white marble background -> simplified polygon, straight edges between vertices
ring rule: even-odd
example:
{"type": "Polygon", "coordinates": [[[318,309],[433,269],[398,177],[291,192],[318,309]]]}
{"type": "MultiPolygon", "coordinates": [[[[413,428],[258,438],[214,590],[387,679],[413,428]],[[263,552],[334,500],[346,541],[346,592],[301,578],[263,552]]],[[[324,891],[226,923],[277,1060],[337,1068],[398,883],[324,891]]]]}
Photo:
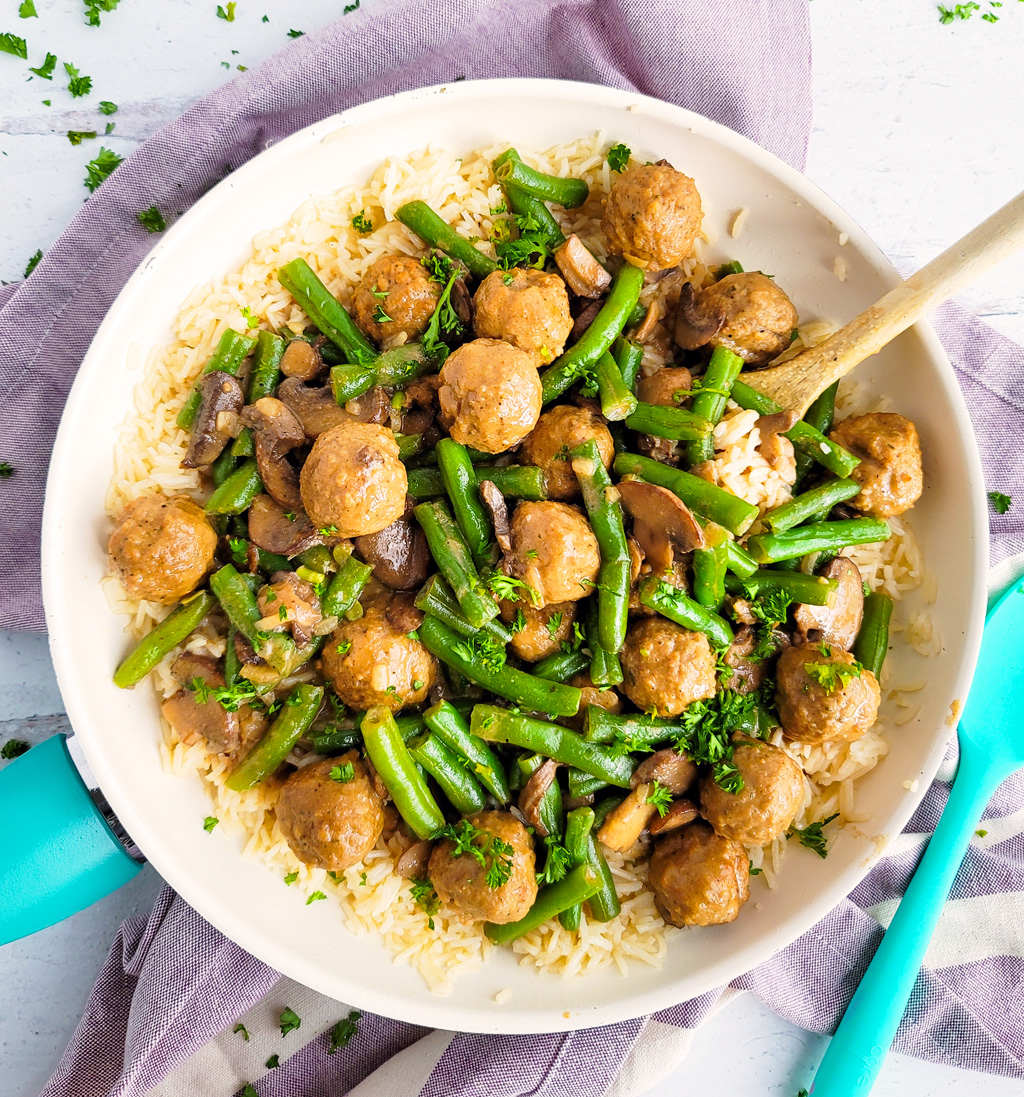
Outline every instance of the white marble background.
{"type": "MultiPolygon", "coordinates": [[[[1024,187],[1024,102],[1020,78],[1024,54],[1024,4],[1009,0],[1000,8],[982,6],[1002,18],[994,25],[978,18],[942,26],[932,0],[810,0],[814,45],[814,122],[807,173],[858,220],[904,272],[916,268],[1024,187]]],[[[31,254],[50,245],[87,195],[81,180],[102,139],[71,147],[66,130],[104,128],[94,106],[101,98],[119,103],[115,132],[101,142],[123,155],[228,75],[221,62],[253,66],[286,44],[288,28],[309,31],[341,14],[342,0],[240,0],[232,24],[216,18],[216,0],[126,0],[96,28],[83,25],[81,0],[35,0],[39,19],[17,19],[18,0],[0,0],[0,29],[28,38],[31,64],[39,64],[46,49],[92,76],[94,91],[87,99],[71,100],[62,75],[51,82],[26,78],[26,63],[0,53],[0,280],[17,280],[31,254]]],[[[160,882],[149,867],[126,888],[66,922],[0,950],[0,1096],[31,1097],[39,1092],[73,1031],[120,920],[147,909],[160,882]]],[[[792,1097],[808,1080],[825,1041],[777,1019],[749,996],[742,996],[699,1031],[690,1057],[649,1097],[676,1097],[713,1091],[723,1097],[792,1097]]],[[[22,721],[63,711],[43,638],[0,633],[0,740],[26,735],[22,721]]],[[[874,1089],[878,1097],[960,1097],[985,1090],[987,1097],[1020,1097],[1024,1083],[935,1066],[893,1054],[874,1089]]],[[[967,305],[1006,334],[1024,342],[1024,262],[1023,257],[988,276],[964,296],[967,305]]],[[[367,11],[386,0],[362,0],[367,11]]]]}

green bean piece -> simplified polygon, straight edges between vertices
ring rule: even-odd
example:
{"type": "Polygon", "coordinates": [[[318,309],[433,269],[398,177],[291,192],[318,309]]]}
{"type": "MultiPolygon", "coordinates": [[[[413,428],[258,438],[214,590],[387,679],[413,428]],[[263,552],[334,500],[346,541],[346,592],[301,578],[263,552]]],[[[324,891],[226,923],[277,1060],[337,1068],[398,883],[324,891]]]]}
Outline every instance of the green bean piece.
{"type": "Polygon", "coordinates": [[[311,726],[319,711],[323,701],[324,691],[322,687],[300,683],[289,695],[273,723],[261,739],[237,765],[226,780],[226,786],[233,791],[245,791],[264,781],[278,769],[297,742],[311,726]]]}
{"type": "Polygon", "coordinates": [[[460,235],[424,202],[417,200],[402,205],[395,213],[396,218],[427,243],[462,263],[474,277],[482,279],[498,268],[496,263],[476,248],[465,238],[460,235]]]}
{"type": "Polygon", "coordinates": [[[328,289],[304,259],[296,258],[279,269],[278,278],[281,284],[293,297],[316,327],[344,353],[348,360],[362,366],[369,366],[377,357],[377,352],[341,304],[328,289]]]}
{"type": "Polygon", "coordinates": [[[817,522],[776,534],[759,534],[749,538],[746,547],[754,559],[761,564],[771,563],[822,551],[835,552],[844,547],[852,545],[887,541],[891,535],[890,526],[882,519],[862,518],[850,520],[817,522]]]}
{"type": "MultiPolygon", "coordinates": [[[[537,811],[541,825],[545,832],[541,837],[551,837],[556,841],[561,841],[564,833],[564,816],[561,790],[556,776],[538,802],[537,811]]],[[[519,756],[517,763],[522,779],[522,784],[524,788],[529,778],[545,763],[546,759],[538,754],[519,756]]]]}
{"type": "Polygon", "coordinates": [[[466,767],[491,795],[502,804],[508,803],[511,797],[508,779],[501,761],[486,742],[471,732],[464,715],[449,701],[440,701],[426,710],[422,716],[428,728],[458,757],[465,760],[466,767]]]}
{"type": "MultiPolygon", "coordinates": [[[[798,450],[805,453],[837,477],[847,478],[861,460],[841,446],[831,440],[805,420],[800,420],[785,435],[798,450]]],[[[737,379],[732,387],[731,398],[743,408],[755,410],[761,415],[774,414],[785,410],[780,404],[737,379]]]]}
{"type": "Polygon", "coordinates": [[[234,455],[232,447],[226,446],[214,461],[210,467],[211,480],[215,486],[220,486],[235,470],[240,460],[234,455]]]}
{"type": "Polygon", "coordinates": [[[422,503],[415,507],[413,513],[424,532],[431,554],[443,576],[451,586],[462,612],[472,626],[479,628],[499,613],[498,605],[482,583],[468,546],[445,503],[439,501],[430,503],[422,503]]]}
{"type": "Polygon", "coordinates": [[[549,201],[564,208],[577,208],[585,202],[589,194],[589,186],[582,179],[553,176],[527,166],[517,157],[508,156],[499,163],[495,171],[498,180],[505,186],[513,185],[543,201],[549,201]]]}
{"type": "Polygon", "coordinates": [[[567,772],[568,788],[571,797],[589,796],[603,789],[610,787],[608,782],[599,777],[594,776],[574,767],[569,767],[567,772]]]}
{"type": "MultiPolygon", "coordinates": [[[[693,399],[691,409],[693,413],[716,425],[722,418],[734,383],[741,371],[744,364],[743,359],[723,346],[717,346],[713,351],[706,370],[700,382],[700,390],[693,399]]],[[[713,432],[708,432],[699,440],[688,442],[686,449],[686,459],[691,466],[714,459],[714,441],[713,432]]]]}
{"type": "MultiPolygon", "coordinates": [[[[514,184],[505,183],[505,190],[510,210],[521,217],[533,217],[553,246],[557,247],[564,243],[565,237],[558,222],[548,209],[543,200],[514,184]]],[[[509,159],[521,160],[516,149],[510,149],[492,161],[492,168],[495,172],[509,159]]]]}
{"type": "Polygon", "coordinates": [[[706,419],[684,408],[670,407],[639,402],[634,411],[625,419],[624,424],[629,429],[653,436],[672,440],[697,441],[709,436],[712,431],[712,424],[706,419]]]}
{"type": "MultiPolygon", "coordinates": [[[[837,381],[824,390],[811,404],[803,418],[808,425],[827,437],[831,430],[834,421],[835,403],[839,382],[837,381]]],[[[814,459],[804,451],[798,450],[795,455],[797,475],[795,484],[796,488],[800,488],[814,466],[814,459]]]]}
{"type": "Polygon", "coordinates": [[[572,716],[578,711],[581,700],[581,690],[563,684],[547,681],[506,665],[488,665],[478,658],[469,658],[464,650],[465,646],[463,638],[436,618],[427,615],[417,631],[420,640],[435,656],[467,678],[500,697],[504,698],[525,709],[542,712],[555,716],[572,716]]]}
{"type": "Polygon", "coordinates": [[[594,438],[573,449],[570,454],[573,470],[580,485],[591,526],[599,546],[601,557],[597,594],[597,639],[603,650],[614,657],[621,650],[626,634],[628,612],[631,563],[624,527],[622,508],[594,438]]]}
{"type": "Polygon", "coordinates": [[[536,900],[527,915],[518,921],[504,924],[485,923],[484,929],[487,936],[494,944],[505,945],[530,932],[568,908],[589,900],[600,889],[601,881],[595,869],[588,863],[570,871],[561,881],[548,885],[541,889],[536,900]]]}
{"type": "Polygon", "coordinates": [[[235,643],[236,629],[230,626],[225,644],[224,663],[224,671],[225,685],[229,688],[235,686],[240,678],[241,661],[238,655],[235,643]]]}
{"type": "Polygon", "coordinates": [[[593,742],[608,744],[614,741],[628,742],[635,750],[651,750],[683,730],[683,725],[677,720],[650,716],[645,714],[615,714],[600,706],[588,704],[584,728],[584,737],[593,742]]]}
{"type": "Polygon", "coordinates": [[[754,573],[757,569],[757,564],[746,550],[735,541],[727,539],[724,543],[727,569],[735,575],[743,578],[754,573]]]}
{"type": "Polygon", "coordinates": [[[781,571],[762,569],[743,579],[728,580],[727,585],[730,592],[744,595],[749,598],[772,592],[782,592],[794,602],[810,605],[826,605],[837,590],[838,582],[819,575],[807,574],[797,571],[781,571]]]}
{"type": "Polygon", "coordinates": [[[879,679],[889,646],[889,625],[893,607],[892,599],[882,591],[868,593],[865,597],[862,623],[853,650],[854,657],[879,679]]]}
{"type": "Polygon", "coordinates": [[[530,465],[518,466],[514,465],[500,466],[477,464],[475,468],[477,483],[486,480],[491,481],[504,496],[523,500],[540,501],[548,498],[543,472],[539,467],[530,465]]]}
{"type": "Polygon", "coordinates": [[[161,660],[169,652],[191,634],[216,604],[215,598],[204,590],[188,596],[143,638],[120,664],[113,677],[114,684],[120,688],[131,688],[144,678],[161,660]]]}
{"type": "Polygon", "coordinates": [[[324,617],[342,617],[358,599],[372,574],[372,567],[350,555],[331,580],[321,601],[321,611],[324,617]]]}
{"type": "MultiPolygon", "coordinates": [[[[252,404],[274,392],[281,378],[279,364],[286,347],[286,341],[280,336],[272,332],[264,330],[257,335],[252,369],[249,380],[246,403],[252,404]]],[[[255,451],[254,439],[251,428],[246,427],[241,432],[232,447],[231,452],[237,457],[253,456],[255,451]]]]}
{"type": "Polygon", "coordinates": [[[549,681],[566,682],[574,676],[590,668],[591,660],[582,650],[557,651],[533,665],[532,672],[535,676],[549,681]]]}
{"type": "Polygon", "coordinates": [[[633,308],[628,317],[626,326],[632,328],[641,324],[645,317],[648,311],[648,307],[638,302],[633,308]]]}
{"type": "Polygon", "coordinates": [[[496,556],[493,524],[480,499],[474,468],[465,447],[450,438],[443,438],[436,445],[439,471],[457,522],[478,568],[493,564],[496,556]]]}
{"type": "Polygon", "coordinates": [[[837,504],[852,498],[860,492],[860,484],[852,479],[830,479],[766,513],[763,517],[763,523],[774,533],[784,532],[807,521],[822,521],[837,504]]]}
{"type": "Polygon", "coordinates": [[[629,340],[620,334],[612,344],[611,352],[619,368],[623,381],[631,392],[635,392],[636,385],[644,353],[644,349],[642,344],[629,340]]]}
{"type": "Polygon", "coordinates": [[[370,707],[362,721],[361,726],[366,753],[391,796],[397,810],[418,838],[425,840],[433,836],[445,823],[444,817],[419,770],[413,757],[403,741],[394,717],[388,708],[379,705],[370,707]]]}
{"type": "Polygon", "coordinates": [[[371,370],[361,365],[343,364],[330,368],[330,380],[335,401],[341,406],[372,388],[377,382],[376,374],[371,370]]]}
{"type": "Polygon", "coordinates": [[[703,632],[715,648],[725,648],[732,642],[733,632],[728,623],[720,616],[689,597],[682,591],[657,578],[653,577],[640,585],[639,596],[641,603],[687,629],[703,632]]]}
{"type": "Polygon", "coordinates": [[[605,797],[594,805],[595,818],[594,827],[595,834],[600,829],[607,817],[618,805],[622,803],[624,798],[620,792],[605,797]]]}
{"type": "Polygon", "coordinates": [[[720,266],[715,273],[716,280],[719,280],[729,275],[734,274],[743,273],[744,268],[739,262],[734,260],[720,266]]]}
{"type": "MultiPolygon", "coordinates": [[[[228,328],[220,338],[216,349],[201,371],[200,377],[215,371],[225,372],[233,376],[237,375],[245,359],[256,344],[256,339],[228,328]]],[[[197,381],[196,385],[190,392],[177,416],[176,422],[179,427],[189,431],[193,428],[202,400],[197,381]]]]}
{"type": "Polygon", "coordinates": [[[407,469],[407,491],[409,496],[415,499],[427,499],[436,498],[444,495],[444,484],[439,468],[433,467],[421,467],[407,469]]]}
{"type": "Polygon", "coordinates": [[[725,578],[727,567],[727,550],[724,542],[718,545],[695,549],[693,559],[693,595],[696,601],[706,608],[717,611],[721,606],[725,596],[725,578]]]}
{"type": "Polygon", "coordinates": [[[293,566],[291,561],[287,557],[256,547],[258,569],[268,576],[280,571],[291,571],[293,566]]]}
{"type": "Polygon", "coordinates": [[[619,787],[628,788],[634,767],[630,756],[614,752],[587,740],[570,729],[486,704],[478,704],[472,709],[471,730],[486,741],[507,743],[580,769],[619,787]]]}
{"type": "Polygon", "coordinates": [[[426,582],[417,595],[414,604],[424,612],[433,615],[450,628],[466,637],[474,636],[481,632],[492,635],[503,644],[508,644],[512,638],[512,632],[496,618],[491,619],[478,629],[469,622],[463,613],[451,589],[440,574],[435,573],[426,582]]]}
{"type": "Polygon", "coordinates": [[[460,763],[458,756],[434,734],[426,733],[410,739],[407,746],[412,757],[436,782],[453,807],[462,815],[469,815],[481,810],[486,802],[486,796],[480,783],[460,763]]]}
{"type": "Polygon", "coordinates": [[[309,737],[315,751],[321,754],[338,754],[354,748],[360,747],[362,743],[361,733],[356,729],[346,729],[335,727],[312,733],[309,737]]]}
{"type": "MultiPolygon", "coordinates": [[[[337,567],[331,551],[326,545],[317,544],[303,551],[293,558],[300,565],[324,577],[336,571],[337,567]]],[[[322,582],[322,578],[308,581],[322,582]]]]}
{"type": "Polygon", "coordinates": [[[591,658],[589,675],[592,683],[599,688],[618,685],[623,679],[621,664],[617,654],[606,649],[600,639],[599,610],[594,604],[594,599],[589,599],[584,603],[582,624],[587,646],[591,652],[591,658]]]}
{"type": "Polygon", "coordinates": [[[759,514],[758,508],[733,494],[692,474],[663,464],[655,460],[630,453],[618,453],[614,461],[614,471],[620,475],[636,475],[648,482],[664,487],[676,494],[689,508],[699,515],[722,526],[737,536],[746,532],[759,514]]]}
{"type": "Polygon", "coordinates": [[[212,575],[209,581],[211,590],[220,604],[231,625],[247,639],[256,653],[282,675],[291,669],[295,656],[295,644],[291,638],[280,632],[263,633],[258,626],[262,618],[253,589],[242,575],[231,564],[227,564],[212,575]]]}
{"type": "Polygon", "coordinates": [[[422,447],[423,437],[422,433],[418,433],[407,435],[395,432],[394,437],[399,449],[399,459],[405,462],[418,453],[422,447]]]}
{"type": "Polygon", "coordinates": [[[605,858],[594,836],[598,827],[596,810],[593,832],[588,836],[587,847],[587,862],[597,875],[600,883],[598,890],[588,901],[591,919],[600,922],[607,922],[618,916],[621,908],[613,877],[605,858]]]}
{"type": "Polygon", "coordinates": [[[248,458],[215,489],[207,501],[205,508],[206,514],[239,514],[247,510],[255,498],[263,489],[255,458],[248,458]]]}
{"type": "Polygon", "coordinates": [[[642,269],[627,262],[615,276],[604,304],[591,324],[577,342],[560,356],[541,376],[543,403],[548,403],[562,394],[576,382],[592,372],[602,354],[608,350],[614,340],[622,331],[638,299],[643,285],[644,273],[642,269]]]}
{"type": "Polygon", "coordinates": [[[625,382],[618,365],[610,352],[607,351],[599,357],[595,368],[598,390],[603,415],[610,423],[624,420],[637,410],[638,403],[637,399],[625,382]]]}
{"type": "MultiPolygon", "coordinates": [[[[594,811],[588,807],[580,807],[568,812],[566,819],[566,830],[564,844],[569,861],[569,867],[574,868],[588,862],[588,842],[594,822],[594,811]]],[[[578,930],[581,919],[582,906],[578,904],[566,909],[559,917],[560,924],[567,930],[578,930]]]]}

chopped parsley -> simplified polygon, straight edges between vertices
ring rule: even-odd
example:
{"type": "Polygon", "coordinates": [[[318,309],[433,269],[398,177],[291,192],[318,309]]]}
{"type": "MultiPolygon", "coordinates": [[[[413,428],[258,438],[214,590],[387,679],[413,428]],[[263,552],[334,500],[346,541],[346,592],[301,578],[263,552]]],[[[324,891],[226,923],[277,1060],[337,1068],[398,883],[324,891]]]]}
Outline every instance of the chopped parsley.
{"type": "Polygon", "coordinates": [[[44,79],[48,80],[52,80],[57,61],[56,55],[48,52],[42,65],[38,67],[30,67],[30,71],[44,79]]]}
{"type": "Polygon", "coordinates": [[[512,622],[510,623],[509,628],[512,633],[517,634],[525,629],[527,624],[523,608],[517,608],[512,622]]]}
{"type": "Polygon", "coordinates": [[[236,6],[237,6],[236,0],[230,0],[226,6],[218,5],[216,11],[217,17],[228,22],[233,22],[235,19],[236,6]]]}
{"type": "Polygon", "coordinates": [[[29,260],[24,271],[24,277],[29,277],[43,257],[43,253],[41,249],[38,249],[29,260]]]}
{"type": "Polygon", "coordinates": [[[286,1035],[290,1032],[297,1029],[301,1026],[301,1019],[290,1007],[286,1007],[280,1015],[279,1020],[280,1031],[282,1036],[286,1035]]]}
{"type": "Polygon", "coordinates": [[[218,817],[209,816],[205,818],[203,825],[203,829],[208,833],[212,832],[214,828],[218,825],[219,821],[218,817]]]}
{"type": "Polygon", "coordinates": [[[672,794],[670,790],[655,780],[647,795],[645,802],[655,807],[658,813],[659,817],[663,818],[667,813],[672,800],[672,794]]]}
{"type": "Polygon", "coordinates": [[[345,639],[336,646],[337,654],[344,655],[348,654],[352,647],[352,643],[351,640],[345,639]]]}
{"type": "Polygon", "coordinates": [[[70,143],[74,146],[79,146],[83,140],[90,139],[94,139],[97,135],[96,131],[67,131],[67,136],[70,143]]]}
{"type": "Polygon", "coordinates": [[[777,631],[786,624],[792,600],[782,590],[767,591],[760,596],[749,601],[748,606],[751,613],[760,623],[757,628],[755,647],[747,658],[753,662],[760,662],[774,654],[780,645],[780,637],[777,631]]]}
{"type": "Polygon", "coordinates": [[[34,0],[23,0],[18,10],[18,14],[20,18],[39,17],[35,7],[34,0]]]}
{"type": "Polygon", "coordinates": [[[754,876],[762,874],[763,869],[754,867],[752,861],[748,861],[748,873],[750,876],[754,876]]]}
{"type": "Polygon", "coordinates": [[[619,173],[623,172],[627,165],[631,155],[631,150],[624,143],[619,143],[608,148],[607,160],[610,168],[614,171],[619,173]]]}
{"type": "Polygon", "coordinates": [[[536,873],[536,879],[538,886],[558,882],[564,878],[570,867],[570,856],[564,845],[560,844],[554,836],[549,836],[544,840],[547,847],[547,852],[543,871],[536,873]]]}
{"type": "Polygon", "coordinates": [[[444,285],[422,339],[423,350],[439,367],[449,355],[449,350],[442,338],[442,333],[451,334],[462,331],[462,324],[450,300],[453,286],[462,273],[460,267],[445,255],[430,253],[420,260],[429,272],[429,281],[444,285]]]}
{"type": "MultiPolygon", "coordinates": [[[[138,212],[136,216],[140,224],[145,228],[148,233],[156,233],[164,231],[167,226],[163,215],[159,209],[154,205],[145,210],[138,212]]],[[[243,309],[243,313],[247,310],[243,309]]]]}
{"type": "Polygon", "coordinates": [[[351,761],[339,765],[333,766],[328,775],[331,780],[341,783],[350,783],[355,777],[354,765],[351,761]]]}
{"type": "Polygon", "coordinates": [[[298,871],[293,871],[288,873],[284,877],[285,886],[289,886],[297,880],[298,876],[298,871]]]}
{"type": "Polygon", "coordinates": [[[106,115],[111,115],[117,112],[119,108],[117,104],[111,101],[100,101],[98,105],[99,113],[106,115]]]}
{"type": "Polygon", "coordinates": [[[367,875],[366,871],[361,871],[360,876],[360,886],[366,886],[367,880],[367,875]]]}
{"type": "Polygon", "coordinates": [[[488,832],[479,830],[467,819],[462,819],[456,824],[447,824],[434,833],[433,839],[447,838],[453,842],[452,857],[467,854],[475,859],[486,872],[485,879],[487,886],[492,889],[500,888],[510,879],[513,866],[513,847],[502,839],[488,832]]]}
{"type": "Polygon", "coordinates": [[[1012,504],[1012,496],[996,491],[991,491],[987,493],[990,502],[994,510],[999,514],[1005,514],[1010,508],[1012,504]]]}
{"type": "Polygon", "coordinates": [[[425,878],[411,880],[410,892],[414,903],[430,917],[436,914],[440,907],[440,901],[435,889],[429,879],[425,878]]]}
{"type": "Polygon", "coordinates": [[[506,270],[516,267],[531,267],[541,270],[558,245],[548,228],[540,223],[532,213],[497,219],[493,224],[491,237],[499,267],[506,270]]]}
{"type": "Polygon", "coordinates": [[[373,224],[372,220],[366,217],[365,209],[360,209],[358,213],[352,217],[351,222],[353,229],[362,234],[365,234],[373,231],[373,224]]]}
{"type": "Polygon", "coordinates": [[[393,323],[394,321],[384,310],[383,306],[378,303],[372,317],[374,322],[380,324],[389,323],[393,323]]]}
{"type": "Polygon", "coordinates": [[[353,0],[353,2],[346,4],[343,8],[343,16],[359,10],[360,6],[361,0],[353,0]]]}
{"type": "Polygon", "coordinates": [[[22,740],[14,739],[8,739],[0,750],[0,758],[7,760],[14,759],[27,752],[30,748],[28,743],[22,740]]]}
{"type": "Polygon", "coordinates": [[[289,29],[286,35],[290,38],[295,39],[299,37],[304,36],[305,32],[300,30],[293,29],[289,29]]]}
{"type": "Polygon", "coordinates": [[[85,13],[86,17],[86,24],[92,26],[99,26],[101,13],[113,11],[121,0],[84,0],[85,13]]]}
{"type": "Polygon", "coordinates": [[[111,150],[102,147],[96,157],[86,165],[87,174],[84,184],[90,192],[95,192],[120,164],[123,158],[111,150]]]}
{"type": "MultiPolygon", "coordinates": [[[[808,662],[803,665],[803,669],[808,676],[824,689],[827,694],[832,694],[838,689],[845,688],[850,681],[861,676],[863,665],[855,659],[852,664],[838,663],[828,663],[808,662]]],[[[818,646],[822,654],[828,658],[832,655],[831,647],[824,643],[818,646]]]]}
{"type": "Polygon", "coordinates": [[[313,902],[326,899],[325,893],[319,890],[315,890],[307,899],[305,905],[311,905],[313,902]]]}
{"type": "Polygon", "coordinates": [[[81,75],[79,70],[74,66],[67,62],[63,66],[69,78],[69,82],[68,89],[72,97],[82,97],[90,93],[92,86],[92,81],[91,77],[81,75]]]}
{"type": "MultiPolygon", "coordinates": [[[[949,7],[942,5],[937,5],[940,17],[940,23],[944,25],[950,24],[955,20],[965,21],[972,17],[974,13],[981,10],[981,4],[969,0],[969,2],[949,7]]],[[[982,18],[989,22],[994,22],[998,20],[998,16],[986,18],[993,13],[986,13],[982,18]]]]}
{"type": "Polygon", "coordinates": [[[240,1022],[233,1027],[232,1034],[241,1034],[245,1042],[248,1042],[250,1038],[249,1034],[245,1025],[240,1022]]]}
{"type": "Polygon", "coordinates": [[[485,583],[489,591],[500,599],[515,602],[520,600],[520,592],[524,593],[536,607],[540,602],[540,594],[532,587],[523,581],[495,570],[486,578],[485,583]]]}
{"type": "Polygon", "coordinates": [[[269,1056],[265,1064],[266,1069],[274,1069],[280,1066],[280,1060],[278,1052],[269,1056]]]}
{"type": "Polygon", "coordinates": [[[251,1083],[246,1083],[241,1092],[240,1097],[260,1097],[259,1093],[251,1083]]]}
{"type": "Polygon", "coordinates": [[[475,664],[486,670],[499,671],[506,663],[506,650],[499,638],[491,634],[482,632],[452,644],[452,651],[463,658],[469,663],[475,664]]]}
{"type": "Polygon", "coordinates": [[[27,59],[27,45],[25,39],[8,32],[0,33],[0,52],[4,52],[23,59],[27,59]]]}
{"type": "Polygon", "coordinates": [[[357,1010],[351,1010],[347,1016],[336,1023],[331,1030],[328,1050],[328,1054],[332,1054],[339,1050],[344,1049],[358,1033],[361,1012],[357,1010]]]}
{"type": "Polygon", "coordinates": [[[796,836],[800,844],[814,852],[823,859],[827,857],[828,851],[826,839],[822,832],[823,828],[838,817],[838,813],[834,813],[823,820],[810,824],[804,828],[791,827],[787,832],[787,838],[796,836]]]}
{"type": "Polygon", "coordinates": [[[562,624],[564,617],[563,612],[557,612],[549,617],[546,623],[546,627],[550,637],[553,641],[557,636],[562,624]]]}
{"type": "Polygon", "coordinates": [[[0,479],[9,479],[14,475],[15,469],[8,461],[0,461],[0,479]]]}
{"type": "Polygon", "coordinates": [[[332,524],[326,526],[320,527],[318,531],[321,536],[326,538],[338,534],[339,531],[337,526],[332,524]]]}
{"type": "Polygon", "coordinates": [[[988,833],[987,829],[979,829],[975,831],[975,835],[981,838],[986,837],[988,833]]]}
{"type": "Polygon", "coordinates": [[[260,697],[255,685],[247,680],[239,680],[232,686],[211,686],[198,676],[192,678],[186,686],[195,696],[198,703],[216,701],[226,712],[237,712],[242,705],[261,705],[260,697]]]}

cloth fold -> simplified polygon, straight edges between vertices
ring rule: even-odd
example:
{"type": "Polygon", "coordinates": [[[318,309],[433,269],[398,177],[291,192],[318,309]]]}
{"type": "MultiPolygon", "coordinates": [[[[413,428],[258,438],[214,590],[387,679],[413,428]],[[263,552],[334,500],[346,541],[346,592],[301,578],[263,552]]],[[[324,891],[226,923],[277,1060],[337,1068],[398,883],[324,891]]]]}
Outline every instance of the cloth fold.
{"type": "MultiPolygon", "coordinates": [[[[0,627],[43,628],[37,572],[39,524],[46,468],[61,404],[99,321],[152,242],[134,216],[140,208],[185,209],[228,172],[281,137],[347,106],[406,89],[465,77],[540,76],[582,80],[635,89],[703,112],[802,167],[810,125],[810,38],[803,0],[713,0],[697,6],[667,0],[520,0],[382,0],[301,39],[280,54],[202,100],[131,156],[88,202],[24,284],[0,290],[0,419],[6,459],[16,466],[18,491],[7,503],[0,533],[0,627]]],[[[349,1009],[290,983],[222,937],[167,889],[148,918],[125,922],[80,1025],[44,1097],[137,1097],[144,1093],[226,1097],[253,1081],[261,1097],[406,1093],[423,1097],[640,1095],[679,1061],[695,1028],[734,991],[716,991],[648,1018],[592,1032],[524,1037],[437,1033],[366,1015],[349,1047],[331,1056],[326,1032],[349,1009]],[[276,1014],[302,994],[307,1021],[282,1054],[276,1014]],[[241,1017],[252,1037],[248,1042],[232,1030],[241,1017]],[[281,1067],[264,1067],[271,1052],[281,1053],[281,1067]]],[[[949,924],[939,932],[895,1046],[933,1060],[1024,1077],[1020,937],[988,941],[986,953],[962,961],[958,941],[973,903],[997,891],[1024,916],[1024,818],[1018,808],[1024,783],[1018,777],[1004,785],[990,808],[989,838],[979,839],[955,884],[949,924]]],[[[802,938],[735,983],[793,1022],[822,1032],[834,1026],[877,942],[886,903],[899,896],[941,809],[947,787],[940,780],[930,791],[907,833],[856,891],[802,938]]],[[[1024,352],[951,304],[938,315],[937,327],[955,365],[977,425],[990,486],[1007,490],[1024,472],[1024,352]]],[[[1024,549],[1024,509],[993,519],[994,560],[1024,549]]]]}

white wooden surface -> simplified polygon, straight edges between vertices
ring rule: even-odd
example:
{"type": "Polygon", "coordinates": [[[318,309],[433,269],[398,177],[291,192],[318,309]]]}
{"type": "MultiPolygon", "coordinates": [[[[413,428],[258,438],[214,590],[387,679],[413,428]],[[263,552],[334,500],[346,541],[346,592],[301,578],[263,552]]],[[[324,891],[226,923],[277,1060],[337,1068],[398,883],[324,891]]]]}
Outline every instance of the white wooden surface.
{"type": "MultiPolygon", "coordinates": [[[[807,173],[860,222],[905,273],[920,265],[1024,187],[1024,98],[1019,93],[1024,44],[1024,6],[1006,3],[996,25],[978,19],[942,27],[932,0],[814,0],[811,6],[815,53],[814,122],[807,173]]],[[[215,18],[216,0],[126,0],[95,29],[81,24],[81,0],[36,0],[39,19],[18,20],[18,0],[0,0],[0,28],[28,38],[32,65],[49,50],[93,77],[93,95],[71,100],[64,78],[26,80],[27,64],[0,53],[0,280],[17,280],[32,253],[51,244],[85,198],[84,166],[102,143],[123,155],[228,75],[219,62],[252,66],[288,43],[287,29],[311,30],[340,13],[338,0],[240,0],[233,24],[215,18]],[[100,98],[119,103],[114,135],[72,148],[65,135],[68,129],[102,130],[106,119],[94,110],[100,98]]],[[[38,1093],[70,1037],[120,920],[146,910],[160,883],[148,867],[131,885],[75,918],[0,951],[0,1095],[28,1097],[38,1093]]],[[[713,1090],[724,1097],[792,1097],[808,1081],[824,1041],[777,1019],[748,995],[737,999],[698,1033],[690,1057],[649,1096],[674,1097],[713,1090]]],[[[58,713],[63,709],[42,638],[0,633],[0,742],[15,734],[22,718],[58,713]]],[[[989,1097],[1020,1097],[1021,1082],[975,1075],[893,1055],[874,1090],[881,1097],[956,1097],[984,1089],[989,1097]]],[[[965,296],[966,304],[1007,334],[1024,342],[1024,257],[993,273],[965,296]]],[[[362,0],[367,11],[385,0],[362,0]]]]}

